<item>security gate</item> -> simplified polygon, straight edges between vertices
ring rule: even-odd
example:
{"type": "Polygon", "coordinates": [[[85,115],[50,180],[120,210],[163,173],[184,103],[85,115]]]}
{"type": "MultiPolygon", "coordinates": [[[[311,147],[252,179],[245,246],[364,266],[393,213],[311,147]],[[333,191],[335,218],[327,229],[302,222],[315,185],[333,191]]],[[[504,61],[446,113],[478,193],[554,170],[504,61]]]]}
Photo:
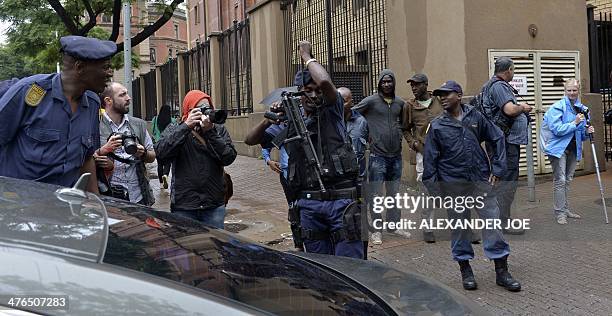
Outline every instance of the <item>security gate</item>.
{"type": "MultiPolygon", "coordinates": [[[[531,132],[534,160],[534,174],[543,174],[553,172],[548,157],[539,149],[538,137],[544,114],[549,107],[564,96],[564,81],[573,77],[580,81],[579,60],[579,51],[555,51],[497,50],[491,49],[489,53],[489,75],[492,76],[494,72],[494,65],[496,58],[503,56],[511,57],[515,65],[515,77],[524,75],[527,79],[527,93],[518,97],[518,102],[525,102],[535,107],[531,114],[531,132]]],[[[521,153],[519,163],[520,175],[527,175],[526,147],[521,145],[521,153]]],[[[578,164],[577,169],[583,169],[583,160],[578,164]]]]}

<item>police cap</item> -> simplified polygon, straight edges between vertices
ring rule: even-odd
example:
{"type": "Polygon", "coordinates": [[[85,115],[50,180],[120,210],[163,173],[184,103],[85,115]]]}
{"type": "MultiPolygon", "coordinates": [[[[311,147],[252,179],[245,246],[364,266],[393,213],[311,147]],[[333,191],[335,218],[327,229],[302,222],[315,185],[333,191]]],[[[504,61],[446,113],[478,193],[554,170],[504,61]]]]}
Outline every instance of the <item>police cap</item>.
{"type": "Polygon", "coordinates": [[[111,41],[79,36],[66,36],[61,38],[60,37],[61,51],[79,60],[102,60],[109,59],[117,52],[117,47],[115,43],[111,41]]]}
{"type": "Polygon", "coordinates": [[[305,69],[303,70],[299,70],[296,74],[294,78],[294,86],[302,87],[303,86],[307,85],[311,82],[313,82],[313,80],[309,70],[305,69]]]}

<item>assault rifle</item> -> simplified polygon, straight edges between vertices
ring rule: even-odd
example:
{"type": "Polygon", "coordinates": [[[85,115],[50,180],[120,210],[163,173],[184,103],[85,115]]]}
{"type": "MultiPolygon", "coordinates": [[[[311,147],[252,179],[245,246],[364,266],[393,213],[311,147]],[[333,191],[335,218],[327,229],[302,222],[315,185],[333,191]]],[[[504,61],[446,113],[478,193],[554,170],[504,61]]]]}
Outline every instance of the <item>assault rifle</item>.
{"type": "Polygon", "coordinates": [[[321,176],[323,174],[323,170],[313,143],[311,139],[311,134],[308,130],[302,114],[300,98],[305,92],[288,92],[286,91],[281,94],[282,106],[288,125],[284,133],[280,133],[271,143],[278,148],[291,142],[298,141],[303,150],[308,164],[306,167],[312,170],[314,169],[321,191],[326,192],[321,176]],[[296,134],[290,137],[288,136],[296,134]]]}

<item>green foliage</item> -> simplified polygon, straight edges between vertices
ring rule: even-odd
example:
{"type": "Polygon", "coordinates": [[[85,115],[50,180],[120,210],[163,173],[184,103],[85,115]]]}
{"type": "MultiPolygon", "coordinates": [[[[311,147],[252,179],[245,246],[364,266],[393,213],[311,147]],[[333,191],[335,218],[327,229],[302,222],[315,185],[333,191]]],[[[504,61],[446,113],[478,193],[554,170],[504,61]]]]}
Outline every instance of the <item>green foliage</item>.
{"type": "MultiPolygon", "coordinates": [[[[0,49],[0,80],[13,77],[21,77],[39,73],[50,73],[56,71],[56,63],[61,61],[60,48],[58,38],[70,34],[63,22],[46,0],[0,0],[0,20],[11,23],[6,35],[7,41],[0,49]]],[[[69,16],[79,29],[88,22],[89,18],[87,15],[83,0],[67,0],[61,2],[69,16]]],[[[89,0],[94,11],[112,15],[113,0],[89,0]]],[[[110,36],[110,32],[98,27],[93,27],[86,36],[107,40],[110,36]]],[[[123,54],[121,52],[113,57],[112,64],[114,69],[119,69],[123,67],[123,54]]],[[[140,62],[138,53],[132,55],[132,66],[137,68],[140,62]]]]}

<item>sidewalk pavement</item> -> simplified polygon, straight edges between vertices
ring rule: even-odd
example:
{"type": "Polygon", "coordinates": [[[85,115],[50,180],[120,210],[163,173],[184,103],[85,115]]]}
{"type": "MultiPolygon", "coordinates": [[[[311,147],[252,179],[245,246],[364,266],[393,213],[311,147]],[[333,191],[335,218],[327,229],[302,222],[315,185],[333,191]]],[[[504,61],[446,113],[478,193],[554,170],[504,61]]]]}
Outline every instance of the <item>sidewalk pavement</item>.
{"type": "MultiPolygon", "coordinates": [[[[442,238],[434,244],[427,244],[420,240],[420,231],[413,231],[411,239],[384,234],[382,245],[369,248],[369,260],[377,260],[401,270],[411,270],[430,277],[458,290],[496,315],[557,315],[561,314],[584,315],[610,315],[612,308],[612,225],[604,223],[598,183],[595,174],[575,178],[571,186],[570,207],[583,216],[580,220],[569,219],[569,224],[564,226],[557,224],[552,214],[552,183],[548,181],[536,184],[536,202],[527,202],[527,186],[522,186],[517,190],[512,216],[531,220],[531,229],[521,236],[507,236],[512,252],[509,258],[510,272],[524,285],[520,293],[511,293],[496,285],[493,262],[488,261],[483,255],[482,245],[474,245],[475,255],[472,265],[479,287],[477,291],[463,291],[458,264],[451,259],[449,238],[442,238]]],[[[234,196],[227,207],[226,228],[246,237],[280,250],[287,250],[293,247],[287,220],[287,207],[277,174],[271,171],[261,160],[240,156],[226,170],[232,177],[234,184],[234,196]]],[[[154,206],[167,209],[169,205],[167,190],[160,189],[156,177],[150,177],[158,201],[154,206]]],[[[612,171],[602,173],[608,206],[612,213],[612,171]]],[[[152,175],[157,174],[153,163],[150,167],[152,175]]],[[[446,218],[445,213],[439,212],[436,218],[446,218]]]]}

